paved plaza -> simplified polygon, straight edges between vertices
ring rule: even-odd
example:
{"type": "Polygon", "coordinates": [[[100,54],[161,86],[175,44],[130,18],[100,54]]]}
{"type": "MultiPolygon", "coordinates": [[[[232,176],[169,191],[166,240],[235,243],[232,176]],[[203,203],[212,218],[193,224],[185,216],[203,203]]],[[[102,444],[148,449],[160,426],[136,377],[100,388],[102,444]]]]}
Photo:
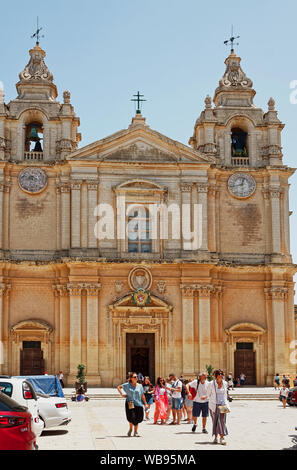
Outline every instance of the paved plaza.
{"type": "Polygon", "coordinates": [[[142,423],[139,428],[140,438],[127,437],[128,424],[125,415],[123,399],[94,400],[81,403],[68,401],[72,414],[72,421],[68,426],[56,428],[45,431],[39,439],[39,450],[133,450],[137,449],[156,450],[181,450],[185,449],[194,450],[238,450],[242,449],[265,450],[297,449],[297,432],[295,428],[297,424],[297,407],[288,407],[284,409],[278,400],[240,400],[231,402],[231,412],[227,417],[227,425],[229,433],[226,447],[211,444],[212,440],[210,417],[207,425],[208,435],[201,433],[201,420],[194,435],[191,431],[191,425],[183,423],[179,426],[159,425],[153,425],[153,412],[150,413],[150,420],[142,423]]]}

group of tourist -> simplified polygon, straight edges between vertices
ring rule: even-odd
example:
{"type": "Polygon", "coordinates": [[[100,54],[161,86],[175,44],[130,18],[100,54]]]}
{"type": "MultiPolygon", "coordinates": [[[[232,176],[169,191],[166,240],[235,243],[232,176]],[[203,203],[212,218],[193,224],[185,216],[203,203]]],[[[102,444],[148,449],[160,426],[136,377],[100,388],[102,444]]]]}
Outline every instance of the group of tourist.
{"type": "Polygon", "coordinates": [[[229,404],[230,398],[228,392],[229,386],[222,370],[218,369],[213,372],[213,380],[208,380],[207,373],[203,371],[194,380],[186,380],[179,378],[174,374],[170,374],[168,379],[158,377],[154,387],[148,377],[141,377],[136,373],[129,372],[127,382],[117,387],[120,394],[126,399],[125,404],[126,416],[129,423],[128,436],[139,437],[138,427],[144,418],[148,420],[151,406],[155,402],[154,424],[180,425],[182,419],[182,415],[186,416],[185,421],[192,424],[192,433],[196,431],[198,418],[202,415],[202,432],[207,434],[206,425],[209,412],[212,419],[212,433],[214,437],[214,444],[226,445],[225,436],[229,434],[226,425],[226,416],[230,409],[229,404]],[[169,424],[171,413],[173,418],[169,424]]]}

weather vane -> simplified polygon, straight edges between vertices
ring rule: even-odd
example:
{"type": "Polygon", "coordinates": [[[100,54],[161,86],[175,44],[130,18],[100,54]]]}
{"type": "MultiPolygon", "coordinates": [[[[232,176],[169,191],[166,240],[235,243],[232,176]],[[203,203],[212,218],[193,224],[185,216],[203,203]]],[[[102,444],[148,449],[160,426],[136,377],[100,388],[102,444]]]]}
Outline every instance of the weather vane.
{"type": "Polygon", "coordinates": [[[137,107],[136,114],[141,114],[140,103],[148,100],[142,99],[140,98],[144,96],[145,95],[141,95],[138,90],[137,95],[132,95],[137,98],[133,99],[130,100],[136,102],[137,102],[137,107]]]}
{"type": "Polygon", "coordinates": [[[44,38],[44,35],[40,36],[40,33],[42,29],[42,27],[39,27],[39,19],[37,16],[37,27],[36,31],[31,37],[31,38],[35,38],[36,36],[36,45],[39,45],[39,40],[40,38],[44,38]]]}
{"type": "MultiPolygon", "coordinates": [[[[233,32],[233,26],[232,24],[231,31],[231,37],[227,40],[224,41],[224,44],[228,46],[229,45],[231,45],[231,53],[235,52],[234,51],[234,41],[239,38],[241,37],[239,36],[234,37],[233,32]]],[[[239,43],[235,43],[235,45],[239,45],[239,43]]]]}

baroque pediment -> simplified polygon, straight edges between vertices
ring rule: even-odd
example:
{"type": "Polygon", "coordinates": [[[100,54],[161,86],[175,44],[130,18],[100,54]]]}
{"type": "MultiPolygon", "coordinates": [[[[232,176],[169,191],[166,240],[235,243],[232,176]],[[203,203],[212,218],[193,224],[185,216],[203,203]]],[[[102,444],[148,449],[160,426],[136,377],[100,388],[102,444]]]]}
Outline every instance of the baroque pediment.
{"type": "Polygon", "coordinates": [[[133,124],[127,129],[118,132],[110,136],[95,142],[75,151],[68,156],[66,160],[73,161],[82,160],[89,161],[112,162],[127,162],[131,163],[135,162],[146,163],[175,163],[180,162],[191,163],[195,162],[200,163],[214,163],[214,159],[201,154],[197,151],[188,146],[169,138],[150,128],[143,124],[133,124]]]}

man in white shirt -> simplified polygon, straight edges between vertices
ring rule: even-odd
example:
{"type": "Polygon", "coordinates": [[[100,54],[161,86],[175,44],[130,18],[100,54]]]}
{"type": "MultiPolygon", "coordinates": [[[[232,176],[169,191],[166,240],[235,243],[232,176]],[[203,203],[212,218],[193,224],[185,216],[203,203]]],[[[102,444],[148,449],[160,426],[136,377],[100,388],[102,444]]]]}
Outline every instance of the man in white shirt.
{"type": "Polygon", "coordinates": [[[209,383],[207,380],[207,374],[204,372],[200,372],[197,379],[191,382],[186,385],[187,390],[189,399],[193,399],[193,412],[192,412],[194,424],[192,428],[192,432],[195,432],[197,427],[197,419],[202,412],[202,432],[207,434],[206,426],[207,418],[209,415],[208,390],[209,383]],[[196,390],[196,394],[193,398],[190,391],[190,388],[196,390]]]}
{"type": "Polygon", "coordinates": [[[169,424],[173,425],[177,424],[178,425],[180,424],[182,412],[181,407],[181,397],[182,383],[177,377],[175,374],[171,374],[170,373],[169,378],[172,384],[171,387],[167,387],[170,391],[172,395],[172,407],[173,421],[169,424]]]}

